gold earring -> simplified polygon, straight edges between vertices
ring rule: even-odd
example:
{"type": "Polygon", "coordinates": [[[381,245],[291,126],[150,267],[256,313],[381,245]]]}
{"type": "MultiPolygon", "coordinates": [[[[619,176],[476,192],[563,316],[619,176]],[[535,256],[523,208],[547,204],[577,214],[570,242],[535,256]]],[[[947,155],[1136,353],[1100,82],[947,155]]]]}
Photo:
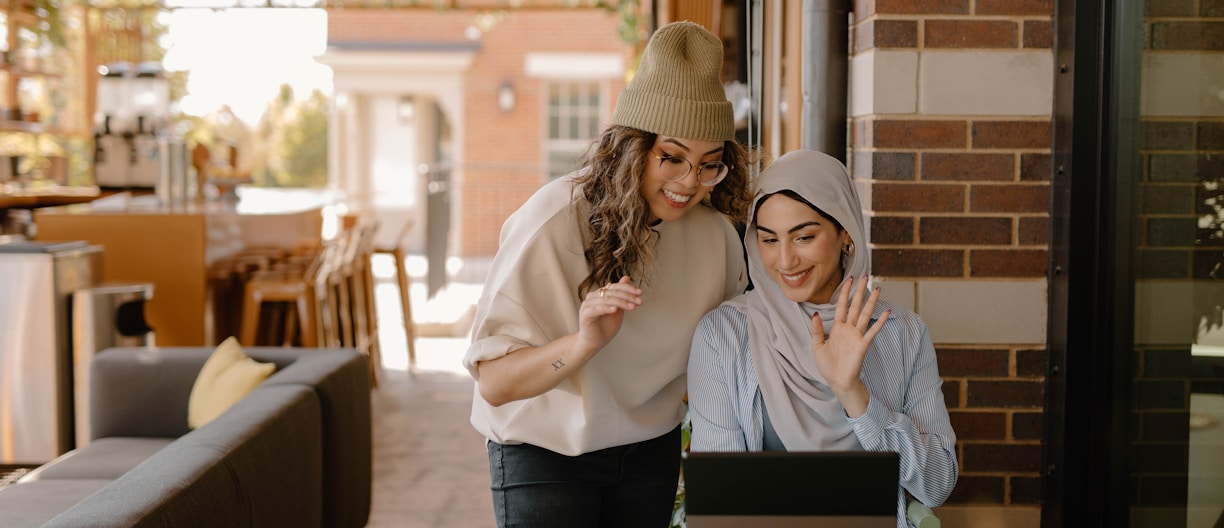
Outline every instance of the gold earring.
{"type": "Polygon", "coordinates": [[[842,254],[846,256],[852,256],[854,252],[855,247],[853,241],[850,241],[843,245],[842,250],[842,254]]]}

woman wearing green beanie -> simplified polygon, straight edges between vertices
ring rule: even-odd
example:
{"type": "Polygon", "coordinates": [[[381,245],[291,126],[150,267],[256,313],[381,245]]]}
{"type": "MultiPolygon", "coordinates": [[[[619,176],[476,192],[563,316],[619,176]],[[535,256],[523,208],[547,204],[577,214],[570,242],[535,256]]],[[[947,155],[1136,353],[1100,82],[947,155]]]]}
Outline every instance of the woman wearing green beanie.
{"type": "Polygon", "coordinates": [[[679,426],[685,412],[686,368],[693,331],[703,314],[743,291],[748,281],[736,224],[744,222],[749,201],[746,149],[734,140],[733,113],[721,83],[722,44],[712,33],[688,21],[659,27],[647,45],[637,73],[618,98],[609,128],[597,139],[579,171],[546,184],[506,221],[478,309],[464,364],[477,381],[471,422],[487,439],[494,507],[499,527],[668,527],[678,481],[681,447],[679,426]]]}

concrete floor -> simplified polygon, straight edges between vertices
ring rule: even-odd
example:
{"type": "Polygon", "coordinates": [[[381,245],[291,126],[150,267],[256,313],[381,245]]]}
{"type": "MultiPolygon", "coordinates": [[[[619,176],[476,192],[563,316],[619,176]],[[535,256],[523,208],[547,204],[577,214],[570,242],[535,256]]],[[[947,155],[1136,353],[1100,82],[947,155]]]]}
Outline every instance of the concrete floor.
{"type": "MultiPolygon", "coordinates": [[[[374,458],[372,510],[368,526],[375,528],[481,528],[494,526],[484,438],[469,425],[473,381],[459,363],[469,342],[466,337],[421,337],[416,340],[418,366],[412,373],[407,370],[407,351],[396,289],[390,275],[392,268],[375,261],[376,295],[384,368],[379,387],[372,393],[374,458]]],[[[456,283],[427,303],[422,278],[413,274],[412,301],[416,321],[446,322],[447,314],[462,314],[475,303],[480,287],[456,283]]],[[[466,328],[455,328],[456,332],[466,333],[466,328]]]]}
{"type": "MultiPolygon", "coordinates": [[[[489,487],[488,466],[483,437],[472,428],[468,421],[472,395],[472,380],[467,375],[437,370],[421,370],[411,374],[402,370],[387,370],[379,387],[373,393],[374,468],[372,510],[368,526],[386,528],[472,528],[494,526],[489,487]]],[[[421,353],[440,353],[426,340],[417,344],[421,353]]]]}

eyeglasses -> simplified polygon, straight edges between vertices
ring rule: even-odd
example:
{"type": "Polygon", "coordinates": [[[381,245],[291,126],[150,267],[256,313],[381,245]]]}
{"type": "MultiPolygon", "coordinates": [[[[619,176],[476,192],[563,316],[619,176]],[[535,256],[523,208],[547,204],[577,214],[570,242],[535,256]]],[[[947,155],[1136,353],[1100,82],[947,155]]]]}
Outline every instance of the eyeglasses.
{"type": "MultiPolygon", "coordinates": [[[[659,169],[665,181],[672,183],[677,182],[685,178],[694,167],[687,159],[673,156],[665,153],[658,155],[652,153],[652,156],[660,161],[659,169]]],[[[729,170],[727,166],[720,161],[703,162],[698,166],[696,174],[697,180],[701,185],[709,187],[715,186],[725,178],[729,170]]]]}

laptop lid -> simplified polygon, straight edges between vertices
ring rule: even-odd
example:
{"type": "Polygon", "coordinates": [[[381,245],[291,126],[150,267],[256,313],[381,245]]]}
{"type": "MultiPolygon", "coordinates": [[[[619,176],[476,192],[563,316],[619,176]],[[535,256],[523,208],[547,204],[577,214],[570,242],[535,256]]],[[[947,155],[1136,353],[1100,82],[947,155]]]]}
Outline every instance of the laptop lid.
{"type": "Polygon", "coordinates": [[[834,527],[857,528],[896,528],[899,458],[894,452],[828,451],[824,452],[747,452],[725,453],[693,452],[684,454],[685,508],[688,528],[721,528],[735,526],[750,526],[762,528],[834,527]]]}

